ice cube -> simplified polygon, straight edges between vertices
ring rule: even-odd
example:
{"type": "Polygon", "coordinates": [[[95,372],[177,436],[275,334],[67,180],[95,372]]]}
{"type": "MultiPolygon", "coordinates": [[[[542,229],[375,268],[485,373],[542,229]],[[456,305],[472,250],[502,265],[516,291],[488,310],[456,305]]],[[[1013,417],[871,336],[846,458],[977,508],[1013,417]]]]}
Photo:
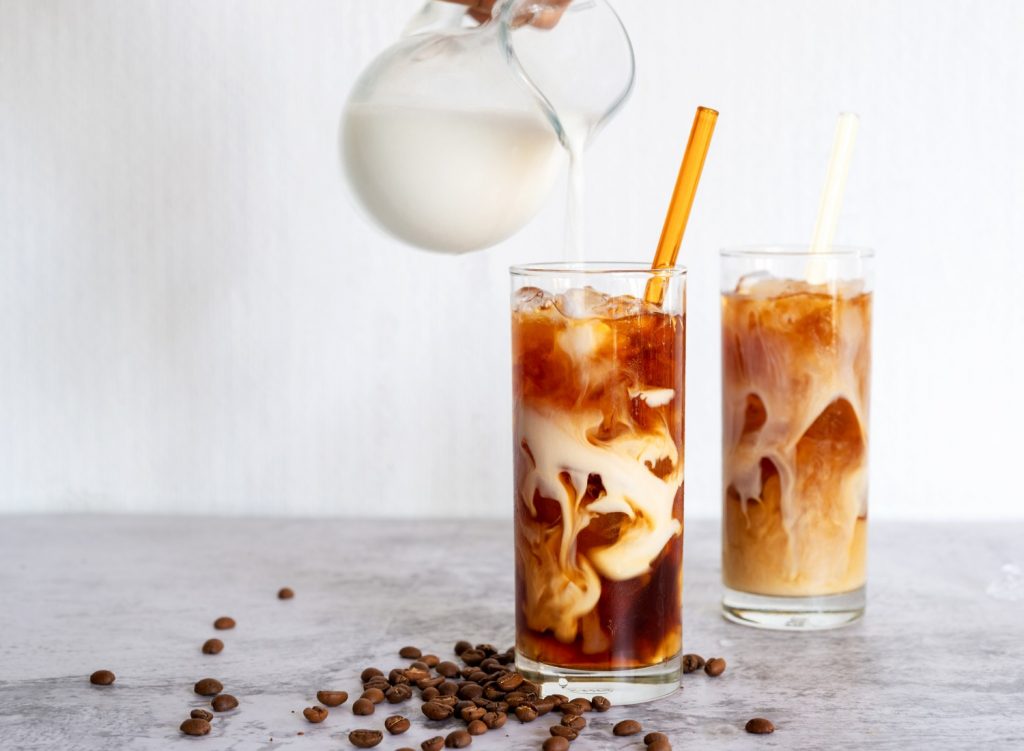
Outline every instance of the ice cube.
{"type": "Polygon", "coordinates": [[[513,311],[524,313],[534,312],[545,309],[551,305],[553,298],[550,294],[536,287],[525,287],[515,291],[512,302],[513,311]]]}
{"type": "Polygon", "coordinates": [[[772,278],[770,273],[764,270],[760,270],[746,274],[739,279],[736,286],[736,294],[751,294],[756,286],[772,278]]]}
{"type": "Polygon", "coordinates": [[[579,319],[600,316],[599,310],[609,299],[608,295],[600,292],[593,288],[589,287],[570,289],[555,298],[554,305],[566,318],[579,319]]]}

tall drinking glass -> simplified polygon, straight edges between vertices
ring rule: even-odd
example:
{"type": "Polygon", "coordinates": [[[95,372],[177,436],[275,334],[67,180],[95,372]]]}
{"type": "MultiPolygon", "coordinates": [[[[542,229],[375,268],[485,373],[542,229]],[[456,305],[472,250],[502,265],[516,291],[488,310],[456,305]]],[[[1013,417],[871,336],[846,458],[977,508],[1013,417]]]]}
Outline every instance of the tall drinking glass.
{"type": "Polygon", "coordinates": [[[724,614],[733,621],[767,628],[790,629],[832,628],[854,621],[864,613],[866,593],[869,380],[871,359],[872,251],[847,248],[812,254],[806,248],[775,246],[722,251],[723,505],[723,546],[724,614]]]}
{"type": "Polygon", "coordinates": [[[685,269],[653,270],[641,264],[540,264],[512,268],[512,343],[514,414],[516,620],[516,663],[519,670],[548,693],[582,696],[601,694],[622,705],[665,696],[678,688],[682,631],[681,605],[683,532],[685,320],[685,269]],[[643,301],[650,280],[657,278],[665,293],[660,306],[643,301]]]}

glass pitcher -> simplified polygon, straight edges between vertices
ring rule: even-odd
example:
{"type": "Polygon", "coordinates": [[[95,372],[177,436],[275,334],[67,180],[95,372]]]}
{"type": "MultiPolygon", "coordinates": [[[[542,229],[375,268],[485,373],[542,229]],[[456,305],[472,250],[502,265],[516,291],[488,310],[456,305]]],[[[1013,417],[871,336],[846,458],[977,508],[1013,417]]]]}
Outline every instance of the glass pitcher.
{"type": "Polygon", "coordinates": [[[369,64],[353,88],[342,116],[341,150],[348,181],[364,210],[387,232],[410,245],[439,252],[461,253],[488,248],[514,234],[533,218],[545,204],[569,153],[580,154],[587,143],[621,106],[632,89],[635,73],[633,50],[623,24],[606,0],[499,0],[491,17],[478,25],[469,19],[464,5],[431,0],[408,24],[401,39],[369,64]],[[529,20],[554,9],[562,14],[553,28],[542,28],[529,20]]]}

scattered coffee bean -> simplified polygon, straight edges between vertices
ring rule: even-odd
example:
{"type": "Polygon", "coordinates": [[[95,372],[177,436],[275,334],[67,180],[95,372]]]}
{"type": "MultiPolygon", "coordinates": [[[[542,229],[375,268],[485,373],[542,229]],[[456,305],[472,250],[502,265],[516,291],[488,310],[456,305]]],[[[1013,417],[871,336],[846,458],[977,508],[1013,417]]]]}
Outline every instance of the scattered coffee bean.
{"type": "Polygon", "coordinates": [[[373,689],[378,689],[385,692],[391,685],[385,676],[375,676],[365,683],[363,685],[364,690],[373,689]]]}
{"type": "Polygon", "coordinates": [[[229,694],[220,694],[213,699],[211,704],[215,712],[224,712],[232,710],[238,707],[239,703],[235,697],[229,694]]]}
{"type": "Polygon", "coordinates": [[[452,681],[446,681],[438,686],[439,693],[443,696],[455,696],[458,692],[460,686],[452,681]]]}
{"type": "Polygon", "coordinates": [[[419,659],[422,655],[422,651],[418,648],[414,646],[407,646],[400,649],[399,654],[402,658],[411,659],[419,659]]]}
{"type": "Polygon", "coordinates": [[[279,599],[284,600],[292,599],[294,596],[294,592],[290,587],[285,587],[280,589],[277,595],[279,599]]]}
{"type": "Polygon", "coordinates": [[[404,733],[410,729],[411,725],[410,721],[402,715],[394,715],[386,718],[384,724],[387,731],[392,735],[396,735],[404,733]]]}
{"type": "Polygon", "coordinates": [[[214,716],[212,713],[204,709],[197,708],[190,711],[190,717],[196,719],[202,719],[208,721],[208,722],[212,720],[214,716]]]}
{"type": "Polygon", "coordinates": [[[471,735],[476,736],[485,734],[488,730],[488,726],[479,718],[468,723],[467,728],[467,732],[471,735]]]}
{"type": "Polygon", "coordinates": [[[440,658],[436,655],[430,654],[426,654],[421,657],[422,662],[429,668],[433,668],[437,666],[440,662],[440,658]]]}
{"type": "Polygon", "coordinates": [[[757,734],[769,734],[775,731],[774,725],[770,720],[763,718],[754,718],[746,722],[745,729],[748,733],[757,734]]]}
{"type": "Polygon", "coordinates": [[[472,736],[465,730],[457,730],[450,733],[445,739],[445,746],[449,748],[461,749],[469,746],[472,742],[472,736]]]}
{"type": "Polygon", "coordinates": [[[93,685],[99,685],[103,686],[110,685],[115,682],[115,677],[114,673],[108,670],[98,670],[91,674],[90,681],[93,685]]]}
{"type": "Polygon", "coordinates": [[[578,732],[584,729],[587,723],[586,719],[581,715],[568,714],[563,716],[560,724],[570,728],[578,732]]]}
{"type": "Polygon", "coordinates": [[[396,750],[398,751],[414,751],[414,749],[407,747],[402,747],[398,749],[396,750]]]}
{"type": "Polygon", "coordinates": [[[592,711],[592,704],[588,699],[580,697],[580,698],[573,699],[570,703],[576,705],[580,708],[582,714],[584,713],[592,711]]]}
{"type": "Polygon", "coordinates": [[[481,721],[490,729],[497,729],[503,727],[507,720],[507,714],[503,711],[488,711],[481,717],[481,721]]]}
{"type": "Polygon", "coordinates": [[[514,711],[516,716],[521,722],[526,723],[531,722],[537,719],[538,715],[537,710],[527,704],[523,704],[516,707],[514,711]]]}
{"type": "Polygon", "coordinates": [[[422,751],[439,751],[444,748],[445,740],[443,736],[435,736],[421,743],[421,747],[422,751]]]}
{"type": "Polygon", "coordinates": [[[358,729],[350,732],[348,736],[350,743],[359,748],[371,748],[378,745],[383,740],[383,735],[381,731],[369,729],[358,729]]]}
{"type": "Polygon", "coordinates": [[[180,731],[185,734],[191,736],[200,736],[208,734],[211,730],[211,726],[208,720],[197,718],[190,718],[181,723],[180,727],[180,731]]]}
{"type": "Polygon", "coordinates": [[[668,736],[662,733],[658,732],[651,732],[644,736],[643,741],[645,745],[650,745],[658,741],[669,741],[668,736]]]}
{"type": "Polygon", "coordinates": [[[224,642],[216,638],[210,638],[202,646],[202,653],[212,655],[218,654],[224,649],[224,642]]]}
{"type": "Polygon", "coordinates": [[[549,727],[550,736],[551,735],[565,738],[570,741],[574,740],[578,737],[578,733],[571,728],[560,724],[549,727]]]}
{"type": "Polygon", "coordinates": [[[421,660],[415,660],[410,665],[406,672],[407,675],[415,671],[422,671],[423,675],[416,674],[417,678],[410,678],[413,680],[417,680],[420,678],[429,676],[430,666],[421,660]]]}
{"type": "Polygon", "coordinates": [[[460,687],[457,693],[459,698],[472,700],[481,697],[483,694],[483,689],[478,683],[467,682],[460,687]]]}
{"type": "Polygon", "coordinates": [[[553,710],[555,706],[555,702],[549,698],[540,699],[533,702],[533,706],[537,711],[539,716],[543,716],[553,710]]]}
{"type": "Polygon", "coordinates": [[[572,702],[563,702],[557,706],[557,709],[565,714],[582,714],[582,709],[579,704],[576,704],[572,702]]]}
{"type": "Polygon", "coordinates": [[[486,710],[482,707],[471,704],[470,706],[466,707],[459,711],[459,715],[463,721],[468,723],[482,718],[486,714],[486,710]]]}
{"type": "Polygon", "coordinates": [[[497,686],[501,691],[508,692],[513,691],[519,687],[523,682],[524,679],[522,675],[518,673],[508,673],[497,680],[497,686]]]}
{"type": "Polygon", "coordinates": [[[705,660],[700,655],[691,653],[689,654],[685,654],[682,659],[682,668],[685,675],[699,670],[705,666],[705,660]]]}
{"type": "Polygon", "coordinates": [[[467,641],[461,640],[456,643],[454,648],[454,652],[457,656],[461,656],[463,652],[464,652],[472,648],[472,644],[467,641]]]}
{"type": "Polygon", "coordinates": [[[314,706],[312,707],[308,707],[303,710],[303,714],[308,721],[315,724],[323,722],[328,717],[328,711],[326,708],[318,706],[314,706]]]}
{"type": "Polygon", "coordinates": [[[416,685],[421,689],[436,688],[446,681],[443,676],[436,676],[436,677],[424,679],[416,682],[416,685]]]}
{"type": "Polygon", "coordinates": [[[202,696],[215,696],[223,691],[223,686],[221,682],[212,678],[204,678],[195,683],[194,688],[195,693],[202,696]]]}
{"type": "Polygon", "coordinates": [[[671,743],[667,740],[658,740],[647,745],[647,751],[672,751],[671,743]]]}
{"type": "Polygon", "coordinates": [[[365,698],[360,698],[355,701],[352,706],[353,715],[364,716],[372,715],[375,710],[375,706],[373,702],[365,698]]]}
{"type": "Polygon", "coordinates": [[[317,700],[328,707],[336,707],[345,703],[348,698],[348,693],[344,691],[318,691],[316,695],[317,700]]]}
{"type": "Polygon", "coordinates": [[[438,689],[435,687],[426,687],[421,693],[421,698],[424,702],[428,702],[440,695],[438,689]]]}
{"type": "Polygon", "coordinates": [[[382,703],[385,699],[385,692],[378,688],[371,688],[366,690],[362,693],[361,698],[369,700],[374,704],[382,703]]]}
{"type": "Polygon", "coordinates": [[[570,744],[569,739],[561,736],[553,736],[544,741],[542,747],[543,751],[568,751],[570,744]]]}
{"type": "Polygon", "coordinates": [[[642,727],[640,723],[634,720],[629,719],[618,722],[613,728],[613,734],[617,736],[629,736],[638,734],[642,731],[642,727]]]}
{"type": "Polygon", "coordinates": [[[592,697],[591,703],[594,710],[598,712],[606,712],[611,708],[611,704],[610,700],[603,696],[599,696],[592,697]]]}
{"type": "Polygon", "coordinates": [[[444,661],[436,664],[436,670],[438,674],[446,678],[451,678],[459,674],[459,668],[455,663],[448,661],[444,661]]]}
{"type": "Polygon", "coordinates": [[[494,646],[490,644],[485,643],[476,645],[475,649],[485,655],[485,657],[490,657],[497,654],[497,650],[494,646]]]}
{"type": "Polygon", "coordinates": [[[363,670],[360,676],[361,682],[365,683],[378,676],[383,676],[382,671],[374,667],[368,667],[363,670]]]}
{"type": "Polygon", "coordinates": [[[557,694],[552,694],[545,698],[552,700],[556,706],[558,706],[569,701],[565,695],[557,694]]]}
{"type": "Polygon", "coordinates": [[[454,709],[453,707],[435,700],[426,703],[422,705],[422,711],[425,716],[432,720],[438,721],[447,719],[452,716],[454,709]]]}
{"type": "Polygon", "coordinates": [[[385,697],[388,702],[392,704],[396,704],[407,700],[412,697],[412,689],[406,684],[402,684],[388,689],[385,693],[385,697]]]}
{"type": "Polygon", "coordinates": [[[460,657],[467,666],[474,667],[479,665],[485,658],[484,653],[475,649],[468,649],[460,654],[460,657]]]}
{"type": "Polygon", "coordinates": [[[726,661],[722,658],[711,658],[705,663],[704,670],[707,675],[714,677],[720,676],[726,670],[726,661]]]}
{"type": "Polygon", "coordinates": [[[216,619],[213,624],[215,629],[220,630],[227,630],[235,628],[236,623],[233,618],[226,616],[221,616],[216,619]]]}
{"type": "Polygon", "coordinates": [[[454,708],[459,701],[456,696],[452,695],[442,695],[437,697],[433,700],[435,703],[439,703],[454,708]]]}

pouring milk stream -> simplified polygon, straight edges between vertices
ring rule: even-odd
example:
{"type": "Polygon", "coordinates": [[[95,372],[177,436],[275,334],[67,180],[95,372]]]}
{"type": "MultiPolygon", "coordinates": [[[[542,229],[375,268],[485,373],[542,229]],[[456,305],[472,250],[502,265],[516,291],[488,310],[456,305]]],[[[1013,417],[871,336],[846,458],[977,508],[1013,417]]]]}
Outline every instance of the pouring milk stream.
{"type": "Polygon", "coordinates": [[[463,5],[430,0],[404,31],[403,37],[369,64],[353,88],[342,116],[341,151],[348,182],[362,207],[382,229],[403,242],[427,250],[456,254],[489,248],[516,233],[544,207],[565,164],[570,166],[566,254],[570,260],[582,260],[583,154],[591,139],[627,99],[634,81],[634,54],[624,27],[607,0],[573,0],[554,29],[537,28],[524,21],[546,5],[558,5],[558,1],[505,0],[496,4],[491,20],[478,25],[468,20],[463,5]]]}

